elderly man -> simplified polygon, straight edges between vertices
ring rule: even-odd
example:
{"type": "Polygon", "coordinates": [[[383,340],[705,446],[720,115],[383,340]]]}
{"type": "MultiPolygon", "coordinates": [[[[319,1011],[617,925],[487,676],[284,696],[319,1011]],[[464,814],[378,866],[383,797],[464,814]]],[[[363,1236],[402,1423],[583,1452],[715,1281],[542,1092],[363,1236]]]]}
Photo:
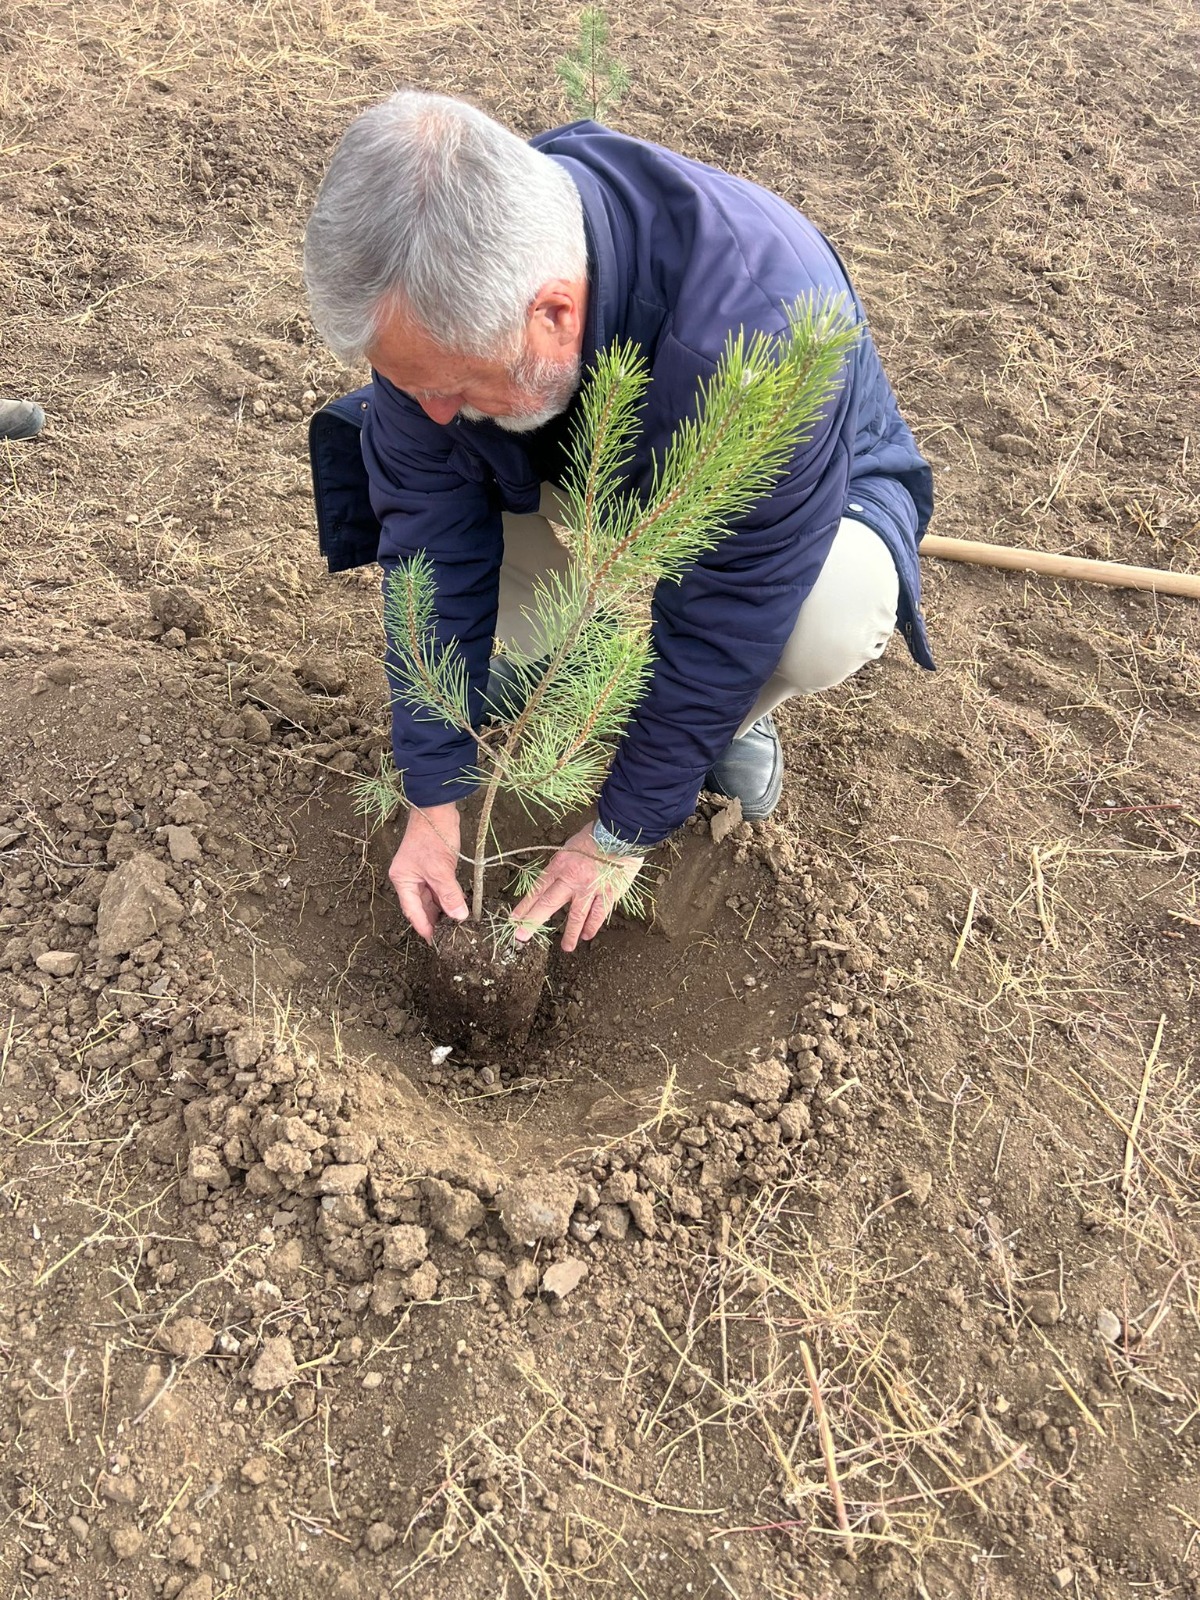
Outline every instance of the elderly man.
{"type": "MultiPolygon", "coordinates": [[[[771,494],[677,585],[661,585],[653,600],[654,678],[617,752],[593,818],[552,859],[539,883],[514,912],[526,930],[567,907],[563,949],[595,935],[610,908],[614,858],[633,867],[691,813],[701,787],[740,798],[746,818],[764,819],[779,800],[783,760],[770,711],[787,696],[832,687],[881,653],[898,623],[917,662],[932,667],[919,605],[917,546],[932,509],[932,476],[900,414],[842,262],[817,229],[785,202],[747,181],[585,121],[524,142],[466,103],[405,91],[359,115],[340,140],[306,230],[305,276],[315,324],[347,363],[369,359],[373,382],[358,401],[362,451],[385,572],[422,549],[435,563],[439,637],[457,638],[467,658],[477,721],[483,718],[493,640],[521,635],[520,601],[537,569],[565,559],[539,512],[563,472],[577,394],[596,353],[618,339],[639,344],[652,368],[641,439],[627,472],[631,488],[648,484],[654,458],[712,373],[731,332],[781,332],[799,296],[842,295],[862,327],[839,391],[771,494]]],[[[428,940],[440,915],[467,916],[457,877],[460,802],[470,793],[471,744],[462,733],[417,716],[399,699],[393,706],[393,748],[412,810],[390,876],[410,925],[428,940]]]]}

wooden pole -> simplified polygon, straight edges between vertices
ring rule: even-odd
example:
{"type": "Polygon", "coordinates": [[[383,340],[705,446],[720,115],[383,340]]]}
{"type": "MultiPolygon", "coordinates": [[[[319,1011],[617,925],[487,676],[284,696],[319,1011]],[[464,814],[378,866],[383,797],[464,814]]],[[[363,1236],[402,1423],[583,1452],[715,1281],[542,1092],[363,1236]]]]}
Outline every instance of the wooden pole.
{"type": "Polygon", "coordinates": [[[934,535],[928,535],[921,541],[920,554],[941,559],[1084,581],[1122,588],[1130,588],[1200,598],[1200,574],[1175,572],[934,535]]]}

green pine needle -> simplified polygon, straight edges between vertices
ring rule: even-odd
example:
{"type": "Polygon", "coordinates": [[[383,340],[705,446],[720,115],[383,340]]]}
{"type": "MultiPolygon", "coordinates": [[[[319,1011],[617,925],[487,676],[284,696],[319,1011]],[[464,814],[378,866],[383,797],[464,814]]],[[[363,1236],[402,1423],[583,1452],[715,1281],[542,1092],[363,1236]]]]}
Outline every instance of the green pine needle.
{"type": "Polygon", "coordinates": [[[382,827],[405,803],[402,778],[389,753],[381,757],[379,774],[371,776],[356,775],[351,784],[351,796],[357,811],[366,817],[372,830],[382,827]]]}
{"type": "Polygon", "coordinates": [[[443,647],[436,638],[436,586],[433,562],[423,550],[394,568],[385,584],[384,617],[390,648],[387,671],[393,690],[419,716],[446,723],[466,732],[471,728],[468,693],[469,683],[466,663],[456,640],[443,647]]]}

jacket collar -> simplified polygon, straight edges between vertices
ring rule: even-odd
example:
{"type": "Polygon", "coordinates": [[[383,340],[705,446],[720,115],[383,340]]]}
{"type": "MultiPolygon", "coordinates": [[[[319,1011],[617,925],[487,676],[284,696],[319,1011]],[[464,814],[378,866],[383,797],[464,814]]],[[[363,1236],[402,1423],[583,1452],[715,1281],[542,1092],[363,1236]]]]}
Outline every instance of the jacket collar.
{"type": "Polygon", "coordinates": [[[625,310],[630,280],[630,246],[617,213],[601,183],[589,168],[573,157],[554,154],[550,158],[563,167],[574,182],[581,196],[588,255],[589,298],[581,353],[581,363],[584,373],[593,366],[596,356],[613,342],[623,337],[626,320],[625,310]]]}

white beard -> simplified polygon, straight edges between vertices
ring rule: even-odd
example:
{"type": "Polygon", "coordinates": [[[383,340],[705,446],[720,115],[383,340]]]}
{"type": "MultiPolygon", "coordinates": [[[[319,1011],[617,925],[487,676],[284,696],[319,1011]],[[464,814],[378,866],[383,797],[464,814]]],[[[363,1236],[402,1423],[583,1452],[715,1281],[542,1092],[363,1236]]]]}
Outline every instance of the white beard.
{"type": "Polygon", "coordinates": [[[540,357],[523,356],[510,369],[510,376],[515,385],[541,404],[534,411],[494,416],[465,405],[460,408],[460,415],[471,422],[490,421],[505,431],[520,433],[535,431],[567,410],[579,387],[580,363],[578,356],[566,366],[540,357]]]}

